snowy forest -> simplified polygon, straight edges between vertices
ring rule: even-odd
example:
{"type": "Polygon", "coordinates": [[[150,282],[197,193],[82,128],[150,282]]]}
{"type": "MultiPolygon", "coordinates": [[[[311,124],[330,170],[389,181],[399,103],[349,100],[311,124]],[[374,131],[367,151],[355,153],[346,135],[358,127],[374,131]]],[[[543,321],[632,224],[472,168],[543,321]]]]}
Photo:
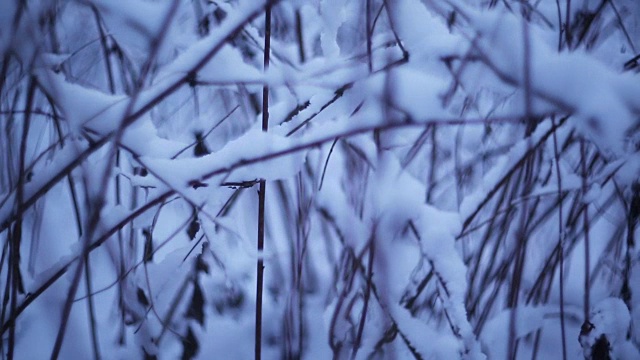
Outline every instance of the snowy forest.
{"type": "Polygon", "coordinates": [[[629,0],[3,0],[0,11],[0,359],[640,359],[640,84],[640,1],[629,0]]]}

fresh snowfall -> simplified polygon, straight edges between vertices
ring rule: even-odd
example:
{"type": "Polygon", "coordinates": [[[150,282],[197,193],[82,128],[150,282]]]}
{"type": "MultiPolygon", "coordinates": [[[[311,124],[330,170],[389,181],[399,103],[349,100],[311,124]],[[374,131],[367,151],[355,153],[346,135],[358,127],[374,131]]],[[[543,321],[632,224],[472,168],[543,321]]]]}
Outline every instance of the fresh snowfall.
{"type": "Polygon", "coordinates": [[[1,0],[0,11],[0,360],[27,359],[419,359],[557,359],[640,360],[640,0],[1,0]]]}

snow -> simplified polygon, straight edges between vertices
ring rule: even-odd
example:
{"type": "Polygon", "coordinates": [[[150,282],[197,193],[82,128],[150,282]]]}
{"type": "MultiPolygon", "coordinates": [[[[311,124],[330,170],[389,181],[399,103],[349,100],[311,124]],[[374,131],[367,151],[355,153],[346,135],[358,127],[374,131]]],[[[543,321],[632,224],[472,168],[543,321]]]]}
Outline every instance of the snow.
{"type": "Polygon", "coordinates": [[[123,32],[123,37],[125,38],[137,32],[146,40],[150,40],[154,36],[160,31],[161,21],[166,15],[168,8],[162,8],[169,4],[166,3],[161,6],[155,6],[147,2],[138,0],[130,1],[114,1],[92,0],[93,3],[106,15],[107,23],[109,27],[123,32]]]}
{"type": "Polygon", "coordinates": [[[442,110],[442,106],[440,96],[445,93],[448,87],[448,82],[437,76],[430,76],[419,70],[401,68],[390,72],[388,81],[390,82],[391,104],[400,110],[407,113],[412,120],[417,121],[422,121],[425,119],[441,119],[450,117],[446,111],[442,110]]]}
{"type": "Polygon", "coordinates": [[[604,335],[608,341],[615,357],[619,359],[631,359],[636,358],[640,353],[631,342],[627,340],[627,334],[630,323],[630,316],[628,308],[621,299],[615,298],[605,298],[595,305],[591,311],[590,317],[590,321],[593,327],[589,332],[580,336],[580,341],[585,353],[585,357],[590,356],[591,352],[591,348],[600,337],[604,335]]]}
{"type": "MultiPolygon", "coordinates": [[[[538,97],[553,104],[564,111],[575,112],[577,119],[577,127],[587,134],[602,147],[620,155],[623,151],[622,146],[627,129],[634,125],[640,105],[640,99],[629,95],[640,92],[640,86],[634,77],[627,73],[618,73],[591,57],[583,50],[558,53],[544,40],[545,31],[538,27],[530,27],[531,58],[527,62],[530,67],[531,91],[538,97]]],[[[521,21],[510,15],[496,11],[488,12],[467,12],[471,24],[480,35],[484,35],[477,44],[486,60],[499,74],[510,82],[523,86],[524,67],[523,28],[521,21]]]]}
{"type": "Polygon", "coordinates": [[[320,9],[325,25],[323,32],[321,34],[320,38],[323,54],[327,58],[333,58],[340,54],[340,49],[337,43],[338,30],[344,19],[345,15],[342,11],[342,8],[339,1],[335,0],[322,0],[320,4],[320,9]]]}
{"type": "MultiPolygon", "coordinates": [[[[59,177],[66,167],[70,165],[85,148],[86,144],[71,142],[65,147],[56,152],[56,162],[45,161],[44,163],[40,162],[34,166],[33,173],[37,174],[32,181],[25,184],[24,195],[25,203],[34,200],[40,190],[45,186],[53,183],[57,177],[59,177]]],[[[4,224],[10,217],[16,215],[12,212],[15,199],[15,193],[11,193],[6,195],[2,200],[0,208],[0,224],[4,224]]]]}
{"type": "Polygon", "coordinates": [[[522,306],[514,310],[504,310],[492,317],[487,323],[481,337],[483,345],[483,349],[486,349],[487,357],[493,359],[500,359],[508,356],[507,340],[509,337],[509,330],[513,312],[516,312],[515,320],[516,330],[515,338],[519,339],[543,327],[544,325],[544,319],[551,309],[544,307],[522,306]]]}
{"type": "MultiPolygon", "coordinates": [[[[196,81],[216,83],[216,82],[233,84],[239,82],[259,82],[263,81],[263,76],[257,69],[244,63],[243,59],[236,49],[228,45],[224,45],[217,53],[196,75],[196,81]],[[220,69],[225,69],[225,71],[220,71],[220,69]]],[[[163,68],[158,78],[162,79],[167,74],[173,74],[180,73],[185,75],[189,73],[198,59],[197,54],[204,54],[210,49],[211,44],[209,39],[204,39],[194,45],[170,64],[163,68]]]]}
{"type": "Polygon", "coordinates": [[[91,89],[66,81],[62,74],[56,74],[52,72],[42,72],[38,78],[40,83],[44,85],[48,93],[53,94],[59,94],[57,98],[62,111],[65,118],[68,122],[74,136],[80,135],[82,129],[86,127],[101,134],[106,134],[117,129],[124,114],[124,110],[128,100],[126,96],[118,95],[110,95],[98,90],[91,89]]]}
{"type": "MultiPolygon", "coordinates": [[[[0,5],[0,206],[0,240],[5,246],[0,277],[9,279],[15,235],[21,233],[19,270],[26,292],[36,299],[20,293],[15,342],[16,358],[50,357],[79,257],[88,241],[91,290],[83,268],[60,357],[94,358],[88,304],[93,300],[99,350],[103,358],[140,358],[143,350],[163,358],[181,357],[188,347],[187,336],[198,349],[193,358],[252,358],[254,351],[257,259],[264,262],[262,355],[266,359],[291,357],[312,358],[369,358],[490,359],[507,357],[512,337],[518,340],[518,358],[562,358],[582,358],[603,335],[610,342],[612,358],[639,359],[638,251],[626,232],[635,227],[636,244],[639,232],[633,218],[640,162],[636,144],[640,111],[638,72],[621,66],[635,55],[640,27],[634,0],[606,3],[581,44],[563,45],[564,18],[553,2],[500,1],[490,8],[481,0],[422,0],[372,1],[369,55],[365,1],[300,0],[273,5],[269,71],[263,71],[264,1],[115,1],[93,0],[52,7],[48,2],[30,4],[18,20],[13,2],[0,5]],[[266,180],[264,250],[257,251],[259,180],[266,180]],[[263,101],[268,101],[269,131],[261,127],[263,101]],[[525,251],[522,270],[515,267],[519,248],[525,251]],[[96,20],[106,35],[107,53],[103,48],[96,20]],[[32,78],[36,85],[33,99],[26,97],[32,78]],[[582,329],[586,310],[593,329],[582,329]],[[262,86],[269,86],[269,99],[262,99],[262,86]],[[27,136],[25,110],[32,110],[27,136]],[[590,170],[585,180],[581,171],[584,161],[590,170]],[[98,219],[88,215],[100,203],[98,219]],[[19,211],[19,192],[27,208],[19,211]],[[620,290],[628,283],[632,297],[620,290]]],[[[575,34],[595,4],[574,0],[570,16],[575,34]]],[[[7,353],[10,335],[4,331],[1,351],[7,353]]],[[[17,286],[12,280],[0,292],[17,286]]],[[[3,326],[12,314],[8,306],[3,326]]]]}
{"type": "MultiPolygon", "coordinates": [[[[409,315],[406,309],[394,305],[392,313],[398,324],[399,330],[406,335],[411,345],[415,347],[418,352],[427,358],[439,359],[452,358],[458,358],[460,355],[460,348],[458,343],[453,338],[435,330],[417,319],[409,315]]],[[[408,357],[408,354],[403,355],[408,357]]]]}

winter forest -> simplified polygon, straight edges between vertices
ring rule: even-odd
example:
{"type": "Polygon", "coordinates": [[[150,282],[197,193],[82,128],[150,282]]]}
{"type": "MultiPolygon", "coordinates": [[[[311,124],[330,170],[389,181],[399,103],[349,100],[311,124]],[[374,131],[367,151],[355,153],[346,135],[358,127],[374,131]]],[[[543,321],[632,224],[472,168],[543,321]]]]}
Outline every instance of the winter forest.
{"type": "Polygon", "coordinates": [[[629,0],[3,0],[0,13],[0,359],[640,359],[640,1],[629,0]]]}

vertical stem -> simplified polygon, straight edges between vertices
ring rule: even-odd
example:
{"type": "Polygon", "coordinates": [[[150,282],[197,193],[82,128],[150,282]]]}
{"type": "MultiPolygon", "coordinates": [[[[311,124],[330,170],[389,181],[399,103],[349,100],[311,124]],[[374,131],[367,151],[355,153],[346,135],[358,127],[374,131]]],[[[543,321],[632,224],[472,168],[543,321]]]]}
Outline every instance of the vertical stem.
{"type": "Polygon", "coordinates": [[[91,278],[91,271],[89,261],[89,254],[87,253],[85,257],[84,265],[85,279],[85,283],[87,290],[88,295],[87,297],[87,301],[89,316],[91,335],[92,344],[94,355],[94,359],[99,360],[101,359],[99,341],[97,331],[98,327],[95,316],[95,307],[93,301],[93,294],[91,278]]]}
{"type": "MultiPolygon", "coordinates": [[[[584,204],[583,217],[585,252],[584,257],[585,255],[584,295],[584,316],[585,322],[589,322],[590,300],[590,246],[589,231],[590,233],[589,225],[588,204],[584,204]]],[[[582,138],[580,141],[581,162],[582,172],[582,196],[585,196],[587,189],[587,178],[588,172],[587,168],[586,149],[585,142],[582,138]]]]}
{"type": "Polygon", "coordinates": [[[372,33],[373,31],[372,27],[371,10],[371,0],[366,0],[366,9],[365,7],[366,15],[366,44],[367,48],[368,66],[369,72],[372,72],[372,33]]]}
{"type": "Polygon", "coordinates": [[[262,305],[264,274],[264,262],[263,258],[264,240],[264,222],[265,196],[266,184],[264,180],[261,180],[259,185],[258,232],[258,236],[257,247],[258,251],[257,270],[256,308],[255,329],[255,360],[261,360],[261,355],[262,322],[262,305]]]}
{"type": "MultiPolygon", "coordinates": [[[[265,221],[265,200],[266,182],[263,178],[259,185],[258,231],[257,248],[258,252],[257,269],[256,309],[255,330],[255,360],[261,359],[262,318],[262,300],[264,276],[264,264],[263,255],[264,243],[265,221]]],[[[271,20],[271,4],[268,3],[265,10],[265,29],[264,52],[264,71],[268,71],[270,56],[269,58],[270,48],[271,20]]],[[[265,84],[263,87],[262,129],[265,133],[268,130],[269,110],[268,98],[269,94],[269,87],[265,84]]]]}
{"type": "MultiPolygon", "coordinates": [[[[108,35],[103,28],[100,14],[97,6],[90,6],[95,19],[96,27],[100,35],[100,41],[103,57],[105,61],[105,71],[109,90],[112,95],[116,93],[114,76],[111,58],[111,52],[108,41],[108,35]]],[[[119,343],[123,345],[125,336],[125,316],[122,281],[118,281],[119,312],[120,314],[120,334],[119,343]]],[[[124,273],[123,236],[121,228],[117,233],[119,249],[120,269],[120,278],[124,273]]],[[[117,205],[121,205],[121,191],[120,176],[115,176],[115,200],[117,205]]],[[[85,261],[85,280],[90,294],[90,266],[87,258],[85,261]]],[[[91,297],[88,297],[88,302],[92,333],[94,330],[94,321],[93,306],[91,297]]],[[[99,358],[97,336],[92,334],[94,350],[94,357],[99,358]]],[[[116,167],[120,168],[121,159],[119,149],[115,148],[116,167]]],[[[79,231],[80,237],[83,231],[79,231]]],[[[73,192],[73,185],[71,185],[72,190],[73,192]]]]}
{"type": "Polygon", "coordinates": [[[564,31],[563,27],[562,20],[561,8],[559,0],[556,0],[556,5],[558,21],[559,26],[558,37],[558,51],[559,53],[562,49],[563,31],[564,31]]]}
{"type": "MultiPolygon", "coordinates": [[[[100,349],[97,332],[98,327],[96,322],[95,313],[95,308],[93,300],[93,294],[89,259],[89,255],[87,252],[85,259],[85,265],[84,269],[85,273],[85,284],[88,294],[87,299],[89,322],[90,326],[92,343],[94,354],[94,359],[99,360],[101,357],[99,350],[100,349]]],[[[74,182],[70,173],[67,177],[69,185],[70,192],[75,214],[78,237],[79,239],[83,233],[82,226],[82,218],[80,212],[80,208],[74,182]]],[[[63,140],[63,136],[61,132],[58,132],[61,143],[63,140]]]]}
{"type": "MultiPolygon", "coordinates": [[[[269,52],[270,54],[270,46],[271,24],[271,4],[266,5],[265,18],[265,33],[264,48],[263,67],[265,72],[268,70],[270,61],[269,52]]],[[[268,100],[269,92],[269,87],[266,83],[263,87],[262,119],[262,129],[265,133],[268,129],[269,115],[269,104],[268,100]]]]}
{"type": "Polygon", "coordinates": [[[437,150],[438,149],[437,142],[437,134],[436,136],[437,127],[435,123],[431,125],[431,143],[430,164],[430,168],[428,178],[428,187],[426,195],[426,203],[431,203],[432,199],[433,192],[436,182],[436,174],[437,150]]]}
{"type": "Polygon", "coordinates": [[[358,331],[354,343],[351,359],[355,359],[358,351],[361,345],[369,304],[372,287],[373,265],[375,250],[376,235],[375,234],[375,227],[374,229],[374,233],[369,241],[369,252],[367,273],[366,286],[364,294],[364,302],[359,324],[358,331]]]}
{"type": "Polygon", "coordinates": [[[298,179],[298,202],[297,217],[298,221],[294,261],[296,262],[294,272],[296,301],[297,299],[297,308],[295,312],[297,323],[297,343],[293,358],[298,358],[302,357],[304,321],[303,282],[303,270],[307,241],[307,236],[305,222],[307,219],[307,213],[304,181],[302,173],[299,173],[297,177],[298,179]]]}
{"type": "Polygon", "coordinates": [[[14,230],[10,242],[10,258],[9,265],[11,268],[11,302],[10,306],[11,321],[13,325],[9,330],[9,339],[7,357],[9,359],[13,359],[15,342],[15,333],[17,313],[17,302],[18,290],[23,292],[21,275],[20,270],[20,250],[22,234],[24,187],[27,174],[25,173],[26,151],[32,107],[36,84],[35,79],[31,78],[27,94],[25,108],[25,112],[22,136],[20,147],[20,157],[18,179],[16,194],[16,202],[19,215],[15,223],[14,230]]]}
{"type": "Polygon", "coordinates": [[[298,42],[299,52],[299,57],[300,63],[304,63],[306,60],[306,55],[304,45],[304,39],[302,25],[302,19],[300,9],[298,8],[295,13],[296,29],[296,34],[298,42]]]}
{"type": "MultiPolygon", "coordinates": [[[[558,200],[559,238],[558,245],[559,267],[560,305],[560,319],[562,342],[562,349],[563,359],[567,360],[566,341],[566,335],[564,313],[564,249],[563,245],[564,239],[564,224],[563,215],[562,192],[562,178],[559,163],[558,146],[556,130],[553,133],[554,154],[558,189],[558,200]]],[[[555,129],[556,126],[555,119],[552,116],[552,124],[555,129]]]]}
{"type": "Polygon", "coordinates": [[[566,43],[568,48],[571,49],[572,37],[570,26],[571,26],[570,22],[571,18],[571,0],[567,0],[566,4],[565,17],[565,25],[564,23],[565,29],[566,43]]]}
{"type": "MultiPolygon", "coordinates": [[[[522,171],[525,175],[525,181],[522,186],[522,194],[524,198],[520,215],[520,228],[517,234],[516,241],[515,259],[513,269],[511,292],[508,301],[508,306],[511,310],[509,326],[508,359],[516,359],[518,348],[518,343],[516,333],[519,294],[526,256],[527,224],[527,216],[528,202],[525,196],[532,188],[532,180],[526,175],[528,167],[532,167],[534,163],[533,154],[529,161],[523,162],[523,167],[522,171]]],[[[527,152],[533,152],[533,146],[529,130],[533,119],[531,115],[532,111],[531,84],[530,61],[531,52],[529,30],[527,19],[523,17],[523,82],[524,101],[527,125],[527,152]]]]}
{"type": "MultiPolygon", "coordinates": [[[[11,259],[8,259],[6,279],[4,289],[4,295],[2,299],[2,304],[0,312],[0,318],[5,319],[6,312],[9,304],[11,291],[10,286],[12,281],[11,280],[13,276],[11,271],[12,267],[11,263],[11,259]]],[[[0,256],[0,270],[4,264],[5,256],[11,257],[10,252],[7,256],[7,251],[10,246],[10,240],[7,240],[2,248],[2,253],[0,256]]],[[[0,336],[0,348],[2,349],[6,348],[4,342],[5,340],[4,336],[0,336]]],[[[7,239],[12,239],[12,230],[10,227],[7,231],[7,239]]],[[[9,321],[14,321],[14,317],[10,314],[11,317],[9,321]]],[[[10,323],[12,327],[14,323],[10,323]]],[[[10,359],[9,357],[6,358],[10,359]]]]}

